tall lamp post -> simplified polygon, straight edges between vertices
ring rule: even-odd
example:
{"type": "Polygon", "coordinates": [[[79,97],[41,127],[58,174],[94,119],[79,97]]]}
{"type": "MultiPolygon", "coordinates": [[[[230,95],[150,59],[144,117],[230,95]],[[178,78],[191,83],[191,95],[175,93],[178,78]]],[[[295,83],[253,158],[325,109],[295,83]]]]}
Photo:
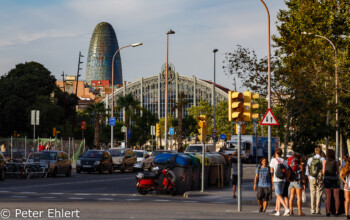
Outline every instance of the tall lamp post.
{"type": "MultiPolygon", "coordinates": [[[[271,56],[270,35],[270,14],[267,6],[263,0],[260,0],[264,6],[267,12],[268,18],[268,107],[270,110],[271,106],[271,70],[270,66],[271,60],[271,56]]],[[[271,127],[269,124],[268,129],[268,161],[271,161],[271,127]]]]}
{"type": "Polygon", "coordinates": [[[215,93],[216,83],[216,53],[218,50],[219,49],[215,49],[213,50],[214,56],[214,75],[213,92],[213,134],[215,131],[215,135],[212,136],[214,137],[213,139],[214,149],[216,149],[216,137],[217,133],[216,128],[216,118],[215,120],[216,112],[216,97],[215,93]]]}
{"type": "MultiPolygon", "coordinates": [[[[114,54],[112,60],[112,94],[111,103],[112,101],[111,107],[112,105],[111,114],[111,118],[115,117],[114,116],[114,62],[116,54],[121,50],[127,47],[135,47],[140,46],[143,44],[141,43],[136,43],[132,44],[129,45],[125,46],[124,46],[118,49],[114,54]]],[[[113,147],[113,125],[111,125],[111,147],[113,147]]]]}
{"type": "Polygon", "coordinates": [[[339,126],[338,122],[339,122],[338,103],[338,80],[337,61],[337,51],[335,46],[331,40],[326,37],[319,35],[311,33],[306,32],[302,32],[301,34],[306,35],[312,35],[326,40],[330,43],[334,50],[335,74],[335,95],[336,113],[336,160],[340,159],[339,158],[339,126]]]}
{"type": "Polygon", "coordinates": [[[167,35],[167,39],[166,56],[166,68],[165,85],[165,127],[165,133],[164,131],[165,139],[165,150],[167,150],[167,136],[168,124],[167,126],[168,119],[167,121],[168,113],[168,67],[168,56],[169,34],[175,34],[175,32],[174,31],[170,29],[166,34],[167,35]]]}

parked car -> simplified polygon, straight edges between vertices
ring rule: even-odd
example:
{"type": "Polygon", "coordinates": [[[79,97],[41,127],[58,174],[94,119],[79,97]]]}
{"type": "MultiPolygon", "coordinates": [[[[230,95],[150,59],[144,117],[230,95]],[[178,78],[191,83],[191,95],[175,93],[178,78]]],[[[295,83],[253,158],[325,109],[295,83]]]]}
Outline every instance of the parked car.
{"type": "Polygon", "coordinates": [[[136,155],[137,159],[137,163],[141,162],[143,160],[147,157],[149,157],[148,152],[144,150],[133,150],[136,155]]]}
{"type": "MultiPolygon", "coordinates": [[[[46,150],[39,152],[42,153],[45,157],[45,158],[49,164],[49,167],[48,174],[54,177],[58,174],[64,174],[68,177],[71,176],[72,167],[70,159],[67,153],[63,152],[64,151],[50,150],[46,150]]],[[[30,157],[29,155],[28,160],[30,157]]]]}
{"type": "Polygon", "coordinates": [[[122,172],[124,172],[126,170],[133,170],[134,163],[135,164],[137,161],[137,159],[136,155],[132,149],[128,148],[110,148],[108,151],[110,152],[112,156],[113,164],[115,170],[119,170],[122,172]]]}
{"type": "Polygon", "coordinates": [[[109,173],[113,173],[114,170],[112,158],[111,154],[106,150],[90,150],[85,152],[82,156],[78,158],[76,165],[76,171],[77,173],[86,172],[90,173],[91,172],[98,172],[101,174],[105,172],[105,171],[109,171],[109,173]]]}
{"type": "MultiPolygon", "coordinates": [[[[186,148],[185,153],[202,153],[203,148],[203,144],[191,144],[186,148]]],[[[210,144],[206,144],[205,146],[206,152],[215,152],[215,148],[214,145],[210,144]]]]}
{"type": "Polygon", "coordinates": [[[142,170],[149,170],[150,172],[152,165],[152,163],[154,159],[158,154],[167,153],[175,153],[175,151],[167,150],[156,150],[158,151],[154,151],[149,158],[147,158],[142,161],[141,160],[141,165],[140,165],[142,170]]]}
{"type": "Polygon", "coordinates": [[[0,179],[1,181],[5,180],[5,159],[4,155],[0,152],[0,179]]]}

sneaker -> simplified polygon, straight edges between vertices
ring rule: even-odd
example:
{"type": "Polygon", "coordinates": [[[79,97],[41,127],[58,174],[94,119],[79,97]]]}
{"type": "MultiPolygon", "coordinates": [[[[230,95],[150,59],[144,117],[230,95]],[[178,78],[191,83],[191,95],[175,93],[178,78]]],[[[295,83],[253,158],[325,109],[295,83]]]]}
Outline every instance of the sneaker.
{"type": "Polygon", "coordinates": [[[275,210],[273,211],[268,214],[273,215],[278,211],[275,210]]]}
{"type": "Polygon", "coordinates": [[[263,212],[263,207],[260,207],[259,212],[263,212]]]}
{"type": "Polygon", "coordinates": [[[277,212],[273,215],[276,216],[281,216],[281,213],[279,212],[277,212]]]}
{"type": "Polygon", "coordinates": [[[285,211],[285,212],[283,216],[290,216],[290,210],[288,209],[286,210],[285,211]]]}

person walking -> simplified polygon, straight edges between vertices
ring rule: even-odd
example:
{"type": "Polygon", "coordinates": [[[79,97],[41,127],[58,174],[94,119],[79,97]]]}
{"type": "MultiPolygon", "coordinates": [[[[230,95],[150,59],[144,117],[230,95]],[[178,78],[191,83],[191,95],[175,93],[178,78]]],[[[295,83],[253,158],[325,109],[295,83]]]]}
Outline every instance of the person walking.
{"type": "Polygon", "coordinates": [[[302,163],[301,155],[297,153],[294,153],[293,156],[288,159],[288,163],[290,171],[288,174],[287,179],[290,183],[289,187],[290,191],[289,207],[290,211],[290,215],[293,215],[293,204],[295,196],[295,194],[297,195],[297,199],[298,213],[299,216],[305,216],[305,215],[302,211],[302,191],[305,190],[305,179],[302,163]]]}
{"type": "Polygon", "coordinates": [[[349,211],[350,195],[350,162],[348,159],[345,164],[341,170],[340,175],[341,180],[343,181],[344,189],[344,195],[345,199],[344,206],[346,217],[348,219],[350,219],[349,211]]]}
{"type": "Polygon", "coordinates": [[[266,210],[268,203],[272,198],[272,179],[271,181],[272,176],[271,175],[269,166],[267,166],[267,158],[263,157],[260,162],[260,165],[257,167],[254,182],[254,186],[253,190],[256,191],[257,189],[257,199],[260,206],[259,211],[260,212],[266,212],[266,210]],[[256,188],[257,184],[258,181],[258,188],[256,188]]]}
{"type": "MultiPolygon", "coordinates": [[[[236,189],[238,178],[238,171],[237,156],[237,152],[233,152],[233,154],[229,156],[229,159],[231,164],[232,182],[233,197],[234,199],[237,198],[236,195],[236,189]]],[[[241,173],[241,177],[240,177],[241,179],[243,175],[242,162],[240,168],[241,173]]],[[[244,158],[243,156],[240,157],[244,158]]]]}
{"type": "Polygon", "coordinates": [[[331,149],[330,148],[327,152],[326,159],[323,163],[324,185],[325,190],[326,194],[326,216],[330,216],[331,200],[331,194],[333,189],[333,195],[335,203],[335,216],[339,216],[339,206],[340,202],[339,197],[339,190],[340,186],[339,181],[339,165],[337,161],[335,159],[335,151],[331,149]]]}
{"type": "Polygon", "coordinates": [[[322,169],[322,165],[325,160],[325,158],[321,156],[321,152],[322,154],[321,148],[317,147],[316,147],[314,151],[315,155],[314,156],[309,158],[307,163],[306,170],[306,174],[308,177],[310,190],[311,206],[310,208],[311,214],[321,214],[320,210],[322,194],[323,194],[323,180],[322,169]]]}
{"type": "Polygon", "coordinates": [[[282,149],[278,147],[275,151],[275,158],[273,158],[270,162],[270,172],[273,177],[272,180],[272,188],[275,192],[276,198],[276,204],[277,204],[275,216],[281,216],[280,209],[281,204],[282,204],[285,210],[284,216],[288,216],[290,215],[290,211],[288,208],[288,204],[283,200],[282,196],[288,170],[288,165],[286,160],[285,160],[281,157],[282,153],[282,149]]]}

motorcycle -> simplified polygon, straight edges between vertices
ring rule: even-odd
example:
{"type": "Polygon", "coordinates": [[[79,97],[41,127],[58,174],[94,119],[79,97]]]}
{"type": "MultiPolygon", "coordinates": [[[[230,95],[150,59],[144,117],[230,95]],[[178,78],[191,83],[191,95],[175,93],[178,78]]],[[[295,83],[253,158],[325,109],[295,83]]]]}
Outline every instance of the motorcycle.
{"type": "Polygon", "coordinates": [[[136,184],[137,190],[141,195],[145,195],[150,192],[152,191],[169,193],[174,196],[176,193],[175,185],[176,177],[175,173],[167,168],[165,168],[160,171],[159,167],[154,167],[153,171],[156,171],[153,173],[138,173],[136,176],[137,183],[136,184]],[[163,174],[164,178],[162,179],[159,177],[163,174]]]}

